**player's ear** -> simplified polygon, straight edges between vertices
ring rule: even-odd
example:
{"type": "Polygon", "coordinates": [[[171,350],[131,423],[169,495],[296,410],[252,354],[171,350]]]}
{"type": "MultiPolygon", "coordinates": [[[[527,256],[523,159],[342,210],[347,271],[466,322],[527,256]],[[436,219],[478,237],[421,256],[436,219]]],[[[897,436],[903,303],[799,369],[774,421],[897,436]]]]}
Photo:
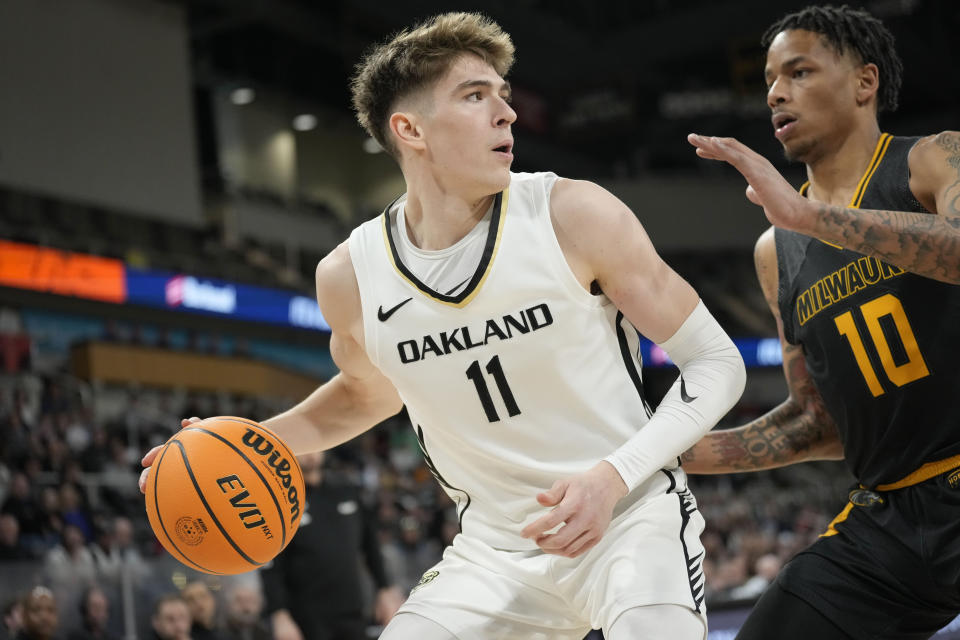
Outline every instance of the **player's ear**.
{"type": "Polygon", "coordinates": [[[862,106],[868,103],[876,94],[879,88],[879,71],[877,65],[873,63],[867,63],[857,69],[857,83],[856,94],[857,104],[862,106]]]}
{"type": "Polygon", "coordinates": [[[389,127],[390,131],[394,137],[396,145],[398,149],[407,148],[418,150],[422,149],[425,145],[424,134],[420,116],[412,110],[394,112],[390,117],[389,122],[389,127]]]}

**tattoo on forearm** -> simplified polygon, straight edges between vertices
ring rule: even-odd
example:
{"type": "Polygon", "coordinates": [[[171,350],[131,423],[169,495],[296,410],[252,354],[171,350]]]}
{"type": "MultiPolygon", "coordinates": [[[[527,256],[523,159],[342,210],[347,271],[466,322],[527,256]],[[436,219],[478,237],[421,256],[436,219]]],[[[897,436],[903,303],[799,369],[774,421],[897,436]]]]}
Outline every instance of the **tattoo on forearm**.
{"type": "MultiPolygon", "coordinates": [[[[871,210],[853,210],[838,206],[820,203],[818,229],[823,231],[822,238],[840,237],[840,244],[848,249],[869,255],[916,274],[951,283],[960,283],[960,217],[907,212],[871,210]]],[[[958,190],[952,206],[960,206],[958,190]]],[[[955,187],[960,191],[960,180],[955,187]]]]}
{"type": "Polygon", "coordinates": [[[846,248],[873,256],[910,272],[950,283],[960,283],[960,135],[956,132],[945,132],[937,135],[933,142],[947,153],[946,162],[955,174],[954,181],[945,189],[938,205],[938,215],[900,211],[856,210],[820,203],[815,233],[826,239],[839,239],[839,243],[846,248]]]}
{"type": "Polygon", "coordinates": [[[798,346],[789,346],[784,349],[785,373],[793,393],[791,399],[742,428],[714,432],[681,456],[682,463],[690,463],[699,459],[709,460],[711,468],[735,471],[748,471],[785,465],[812,457],[816,448],[836,440],[836,427],[827,413],[810,377],[806,372],[802,349],[798,346]]]}

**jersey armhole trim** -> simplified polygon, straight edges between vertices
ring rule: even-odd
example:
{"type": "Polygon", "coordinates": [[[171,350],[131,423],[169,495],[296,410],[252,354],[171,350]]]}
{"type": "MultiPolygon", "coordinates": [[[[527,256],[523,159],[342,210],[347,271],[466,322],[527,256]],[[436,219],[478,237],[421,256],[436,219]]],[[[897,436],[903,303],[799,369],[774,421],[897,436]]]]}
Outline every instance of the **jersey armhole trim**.
{"type": "Polygon", "coordinates": [[[543,233],[545,249],[550,253],[550,258],[554,267],[553,271],[574,302],[586,308],[594,309],[599,308],[612,304],[605,295],[594,295],[582,287],[569,264],[561,246],[554,227],[551,203],[552,192],[561,177],[557,176],[552,180],[544,178],[544,185],[543,194],[545,202],[545,215],[539,216],[539,222],[543,228],[543,233]]]}
{"type": "MultiPolygon", "coordinates": [[[[358,285],[358,290],[361,306],[361,321],[364,342],[363,349],[373,364],[379,368],[380,364],[378,344],[376,337],[376,327],[374,323],[375,311],[370,307],[367,298],[371,290],[369,281],[368,269],[362,268],[364,264],[368,264],[369,260],[365,246],[369,223],[359,226],[351,235],[348,246],[352,265],[358,285]]],[[[375,226],[373,230],[378,231],[375,226]]]]}

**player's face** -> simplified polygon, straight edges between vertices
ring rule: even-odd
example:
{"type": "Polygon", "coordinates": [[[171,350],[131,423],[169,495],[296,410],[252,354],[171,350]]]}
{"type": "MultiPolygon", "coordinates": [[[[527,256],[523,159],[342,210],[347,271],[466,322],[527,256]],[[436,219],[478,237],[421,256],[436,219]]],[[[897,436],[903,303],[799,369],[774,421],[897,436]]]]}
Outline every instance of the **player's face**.
{"type": "Polygon", "coordinates": [[[849,54],[839,55],[825,44],[819,34],[804,30],[787,30],[778,34],[768,48],[765,71],[765,77],[768,88],[767,100],[772,112],[772,121],[776,138],[782,143],[787,159],[808,162],[815,160],[824,143],[851,130],[857,107],[856,89],[858,85],[857,66],[849,54]]]}
{"type": "Polygon", "coordinates": [[[432,101],[423,120],[424,139],[426,144],[426,157],[433,167],[433,172],[451,187],[460,186],[472,191],[477,189],[486,195],[503,190],[510,182],[509,171],[513,158],[513,141],[511,126],[517,115],[509,105],[510,85],[488,64],[475,55],[463,55],[455,61],[447,72],[432,88],[432,101]]]}

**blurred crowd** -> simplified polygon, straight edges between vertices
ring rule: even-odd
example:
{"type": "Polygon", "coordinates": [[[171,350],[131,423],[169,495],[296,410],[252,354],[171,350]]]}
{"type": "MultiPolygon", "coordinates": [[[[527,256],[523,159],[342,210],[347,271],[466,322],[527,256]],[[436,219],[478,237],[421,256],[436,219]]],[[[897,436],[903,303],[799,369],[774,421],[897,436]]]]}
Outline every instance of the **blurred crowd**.
{"type": "MultiPolygon", "coordinates": [[[[0,582],[3,610],[0,638],[44,638],[270,638],[276,618],[271,616],[258,572],[232,580],[192,573],[164,553],[149,529],[137,483],[142,453],[171,436],[182,417],[228,415],[264,419],[284,409],[285,401],[231,395],[93,385],[64,374],[0,373],[0,558],[5,579],[0,582]]],[[[818,463],[758,474],[692,477],[690,482],[708,525],[704,533],[708,606],[755,599],[790,557],[821,534],[842,504],[848,477],[839,463],[818,463]]],[[[429,471],[404,413],[329,454],[324,463],[324,477],[338,485],[356,487],[361,505],[371,513],[386,583],[405,595],[458,532],[457,512],[429,471]]],[[[364,578],[364,615],[376,633],[375,604],[384,579],[364,578]]],[[[741,408],[728,418],[731,425],[752,417],[764,408],[741,408]]]]}

